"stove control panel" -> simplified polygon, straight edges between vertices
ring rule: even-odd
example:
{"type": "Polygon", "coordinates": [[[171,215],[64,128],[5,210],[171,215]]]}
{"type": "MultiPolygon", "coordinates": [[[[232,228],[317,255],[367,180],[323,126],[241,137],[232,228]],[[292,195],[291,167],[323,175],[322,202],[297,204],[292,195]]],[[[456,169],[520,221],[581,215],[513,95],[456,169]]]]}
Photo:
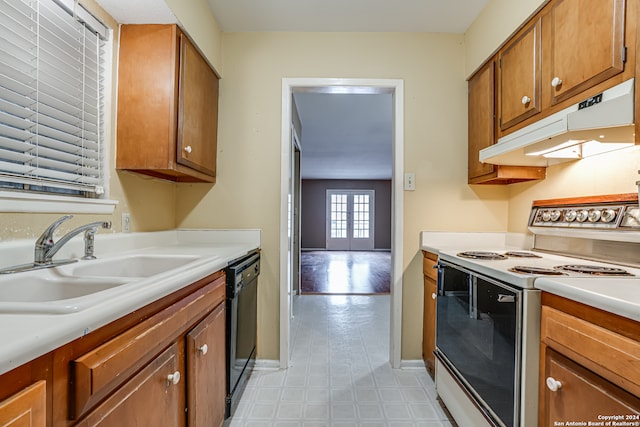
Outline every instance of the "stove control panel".
{"type": "Polygon", "coordinates": [[[533,208],[529,222],[529,226],[542,226],[566,228],[585,228],[608,229],[617,229],[621,227],[634,227],[629,222],[629,217],[634,209],[638,210],[637,205],[616,205],[604,204],[606,205],[539,207],[533,208]]]}

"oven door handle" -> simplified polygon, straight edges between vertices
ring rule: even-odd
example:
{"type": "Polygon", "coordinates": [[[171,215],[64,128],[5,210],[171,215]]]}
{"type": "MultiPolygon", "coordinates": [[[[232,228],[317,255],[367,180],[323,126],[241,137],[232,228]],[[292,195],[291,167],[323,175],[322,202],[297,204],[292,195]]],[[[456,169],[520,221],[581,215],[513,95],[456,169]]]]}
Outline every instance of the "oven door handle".
{"type": "Polygon", "coordinates": [[[515,301],[515,296],[513,295],[498,294],[497,302],[502,303],[514,303],[515,301]]]}

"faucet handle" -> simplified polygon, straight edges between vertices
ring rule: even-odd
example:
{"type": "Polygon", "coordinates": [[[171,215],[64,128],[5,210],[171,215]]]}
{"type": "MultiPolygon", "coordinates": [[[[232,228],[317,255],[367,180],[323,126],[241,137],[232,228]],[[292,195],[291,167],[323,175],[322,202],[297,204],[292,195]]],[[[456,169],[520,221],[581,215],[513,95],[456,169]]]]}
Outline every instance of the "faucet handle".
{"type": "Polygon", "coordinates": [[[42,264],[46,262],[46,254],[54,244],[53,239],[53,235],[55,231],[60,225],[62,223],[72,218],[74,215],[66,215],[61,217],[52,223],[38,238],[35,243],[34,260],[34,264],[42,264]]]}

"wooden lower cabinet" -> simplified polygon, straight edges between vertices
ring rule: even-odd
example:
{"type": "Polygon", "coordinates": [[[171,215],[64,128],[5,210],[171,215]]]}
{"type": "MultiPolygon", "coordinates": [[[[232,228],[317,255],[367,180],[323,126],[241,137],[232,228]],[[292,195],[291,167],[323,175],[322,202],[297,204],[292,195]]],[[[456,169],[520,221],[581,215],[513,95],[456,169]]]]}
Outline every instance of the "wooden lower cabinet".
{"type": "Polygon", "coordinates": [[[435,372],[435,358],[434,354],[435,348],[436,320],[437,275],[437,271],[434,267],[437,263],[438,255],[427,251],[423,251],[423,266],[424,288],[423,329],[423,357],[427,370],[433,379],[435,372]]]}
{"type": "Polygon", "coordinates": [[[557,422],[580,421],[596,423],[602,421],[602,416],[615,415],[623,417],[618,421],[629,421],[640,422],[640,400],[629,393],[567,358],[552,350],[547,348],[545,358],[545,401],[546,412],[539,424],[543,426],[555,426],[557,422]]]}
{"type": "Polygon", "coordinates": [[[49,427],[96,426],[180,427],[187,426],[219,427],[223,423],[226,391],[225,297],[226,285],[224,272],[220,271],[69,343],[45,355],[0,376],[0,423],[0,427],[45,426],[49,427]],[[27,423],[11,414],[18,410],[22,413],[32,412],[27,423]],[[36,385],[38,393],[29,390],[36,385]]]}
{"type": "Polygon", "coordinates": [[[143,369],[108,398],[79,423],[78,427],[120,427],[126,425],[141,427],[179,427],[185,425],[184,408],[184,399],[181,363],[177,342],[176,342],[147,365],[143,369]]]}
{"type": "Polygon", "coordinates": [[[226,353],[225,346],[218,343],[225,343],[225,304],[222,303],[193,329],[186,335],[187,383],[187,390],[188,426],[193,427],[217,427],[223,424],[225,412],[226,384],[226,353]]]}
{"type": "Polygon", "coordinates": [[[568,420],[579,424],[574,425],[606,425],[607,421],[635,423],[640,423],[640,353],[640,323],[551,294],[543,292],[541,318],[540,397],[539,427],[565,425],[568,420]],[[603,419],[602,416],[616,416],[619,418],[603,419]]]}
{"type": "Polygon", "coordinates": [[[0,402],[0,427],[46,427],[46,381],[40,380],[10,397],[0,402]]]}

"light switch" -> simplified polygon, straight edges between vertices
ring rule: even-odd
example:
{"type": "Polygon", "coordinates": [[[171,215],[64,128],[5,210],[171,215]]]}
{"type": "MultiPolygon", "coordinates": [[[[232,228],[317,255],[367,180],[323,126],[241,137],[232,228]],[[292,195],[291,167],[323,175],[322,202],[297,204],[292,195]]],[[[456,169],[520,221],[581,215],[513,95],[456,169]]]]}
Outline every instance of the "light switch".
{"type": "Polygon", "coordinates": [[[404,190],[415,190],[415,174],[413,173],[405,173],[404,176],[404,190]]]}

